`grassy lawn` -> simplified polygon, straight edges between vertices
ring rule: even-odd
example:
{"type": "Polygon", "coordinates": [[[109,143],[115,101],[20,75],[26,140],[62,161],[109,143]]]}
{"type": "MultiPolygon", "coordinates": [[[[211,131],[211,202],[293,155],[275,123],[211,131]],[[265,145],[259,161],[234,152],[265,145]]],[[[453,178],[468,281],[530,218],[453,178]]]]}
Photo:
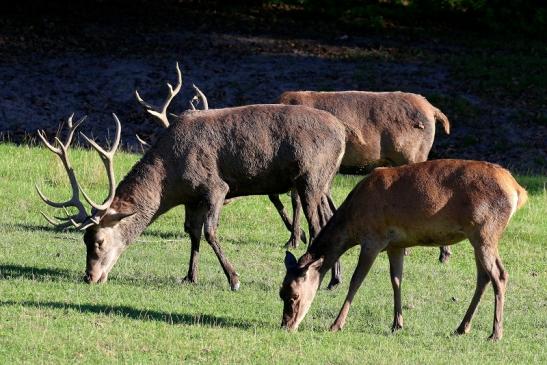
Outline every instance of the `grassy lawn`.
{"type": "MultiPolygon", "coordinates": [[[[336,335],[326,331],[341,306],[358,253],[355,248],[343,257],[344,284],[333,292],[321,290],[299,332],[289,334],[279,328],[282,308],[277,291],[284,275],[284,244],[289,236],[273,207],[265,197],[253,197],[239,200],[223,209],[219,232],[222,246],[240,274],[241,291],[231,292],[214,254],[206,242],[202,241],[199,283],[195,285],[180,284],[180,280],[186,273],[190,246],[188,237],[183,232],[183,208],[177,208],[160,218],[122,255],[105,285],[85,285],[82,280],[85,263],[85,251],[80,232],[60,233],[48,228],[38,212],[45,209],[34,190],[34,182],[40,182],[44,192],[57,200],[70,194],[63,170],[52,154],[43,149],[11,146],[0,145],[0,268],[0,363],[59,363],[168,362],[191,363],[387,363],[547,363],[545,344],[547,333],[547,209],[546,176],[521,176],[517,179],[529,190],[530,201],[513,219],[501,242],[501,255],[510,276],[506,302],[504,339],[497,343],[488,342],[493,316],[493,293],[489,286],[476,317],[471,334],[459,337],[451,336],[468,306],[475,284],[475,267],[471,246],[466,242],[453,247],[453,257],[447,265],[437,263],[438,249],[415,248],[406,260],[403,298],[406,328],[394,336],[389,331],[392,318],[392,295],[386,254],[380,256],[356,298],[345,329],[336,335]]],[[[98,201],[106,191],[106,178],[95,152],[74,150],[71,157],[80,179],[98,201]]],[[[337,176],[334,186],[334,196],[338,205],[360,178],[337,176]]],[[[117,177],[123,176],[137,159],[137,155],[121,154],[116,159],[117,177]]],[[[298,257],[306,249],[302,245],[294,252],[298,257]]]]}

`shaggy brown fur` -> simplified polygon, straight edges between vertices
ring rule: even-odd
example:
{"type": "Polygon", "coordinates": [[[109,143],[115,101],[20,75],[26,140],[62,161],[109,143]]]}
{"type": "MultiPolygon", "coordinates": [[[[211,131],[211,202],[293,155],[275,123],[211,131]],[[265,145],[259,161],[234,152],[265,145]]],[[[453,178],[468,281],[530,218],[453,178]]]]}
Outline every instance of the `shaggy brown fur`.
{"type": "Polygon", "coordinates": [[[477,287],[469,308],[457,330],[460,334],[469,332],[473,315],[488,282],[492,281],[495,295],[495,312],[492,339],[502,338],[503,304],[508,277],[498,253],[498,242],[511,217],[527,201],[527,193],[515,180],[508,171],[497,165],[478,161],[452,160],[436,160],[395,168],[379,168],[366,177],[350,194],[310,246],[309,251],[297,262],[289,253],[286,260],[287,272],[280,294],[285,303],[283,324],[291,329],[296,329],[306,313],[324,274],[345,251],[356,245],[361,245],[360,258],[351,281],[347,297],[338,317],[330,329],[336,331],[343,327],[352,299],[380,251],[387,251],[390,263],[390,270],[395,299],[393,331],[403,327],[400,286],[402,278],[404,248],[418,245],[431,246],[437,242],[456,243],[468,238],[474,248],[477,265],[477,287]]]}
{"type": "Polygon", "coordinates": [[[184,114],[160,135],[156,143],[132,169],[116,189],[116,195],[108,213],[101,221],[100,225],[89,228],[84,237],[87,248],[87,282],[105,281],[110,270],[123,250],[156,218],[175,206],[184,204],[186,213],[185,229],[191,237],[192,249],[187,281],[196,282],[200,241],[202,230],[218,258],[233,290],[239,287],[238,275],[221,250],[216,234],[220,212],[225,199],[247,195],[283,193],[295,188],[299,195],[310,227],[310,236],[314,237],[333,212],[324,204],[331,182],[339,167],[345,149],[345,132],[340,122],[330,113],[302,106],[268,105],[252,105],[243,107],[189,112],[184,114]],[[121,220],[112,220],[107,217],[121,214],[133,214],[121,220]]]}
{"type": "MultiPolygon", "coordinates": [[[[353,173],[377,166],[384,166],[388,165],[397,166],[413,163],[426,161],[434,140],[436,127],[436,122],[440,122],[446,134],[450,134],[450,127],[448,119],[442,112],[427,101],[423,96],[411,93],[393,92],[342,91],[336,92],[290,91],[282,94],[279,98],[278,103],[293,105],[304,105],[330,112],[345,124],[347,135],[346,151],[341,166],[341,171],[353,173]]],[[[441,247],[439,260],[444,263],[451,254],[448,247],[441,247]]],[[[297,243],[292,235],[292,244],[297,243]]]]}
{"type": "Polygon", "coordinates": [[[327,111],[335,116],[344,123],[348,131],[348,143],[341,167],[349,170],[363,168],[372,165],[397,165],[426,161],[434,140],[435,132],[435,122],[442,122],[445,133],[449,134],[450,128],[448,119],[441,111],[432,105],[422,96],[417,94],[398,92],[376,92],[354,91],[326,92],[303,91],[284,92],[277,102],[292,105],[304,105],[327,111]]]}

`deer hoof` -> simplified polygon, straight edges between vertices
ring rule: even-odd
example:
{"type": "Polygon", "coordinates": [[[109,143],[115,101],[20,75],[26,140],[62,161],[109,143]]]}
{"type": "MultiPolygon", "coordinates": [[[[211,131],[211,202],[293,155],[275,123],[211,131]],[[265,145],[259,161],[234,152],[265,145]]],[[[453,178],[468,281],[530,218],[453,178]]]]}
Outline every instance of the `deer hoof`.
{"type": "Polygon", "coordinates": [[[489,341],[495,342],[501,340],[502,336],[501,334],[492,333],[488,338],[489,341]]]}
{"type": "Polygon", "coordinates": [[[342,328],[342,326],[337,322],[336,322],[332,324],[329,329],[332,332],[337,332],[341,330],[342,328]]]}
{"type": "Polygon", "coordinates": [[[337,278],[332,278],[327,287],[328,290],[332,290],[336,288],[341,282],[341,280],[337,278]]]}
{"type": "Polygon", "coordinates": [[[239,279],[237,275],[236,273],[236,275],[231,277],[230,282],[230,287],[232,291],[238,291],[240,288],[240,284],[239,279]]]}
{"type": "Polygon", "coordinates": [[[403,326],[402,324],[394,323],[391,328],[391,332],[394,333],[395,333],[400,330],[402,330],[403,326]]]}
{"type": "Polygon", "coordinates": [[[440,251],[439,260],[442,263],[446,263],[449,259],[451,255],[451,253],[449,249],[447,248],[441,247],[440,251]]]}
{"type": "Polygon", "coordinates": [[[197,283],[197,280],[195,276],[186,275],[181,281],[181,283],[184,283],[193,284],[197,283]]]}
{"type": "Polygon", "coordinates": [[[454,332],[453,334],[456,335],[461,335],[468,334],[470,331],[471,327],[469,326],[459,326],[454,332]]]}

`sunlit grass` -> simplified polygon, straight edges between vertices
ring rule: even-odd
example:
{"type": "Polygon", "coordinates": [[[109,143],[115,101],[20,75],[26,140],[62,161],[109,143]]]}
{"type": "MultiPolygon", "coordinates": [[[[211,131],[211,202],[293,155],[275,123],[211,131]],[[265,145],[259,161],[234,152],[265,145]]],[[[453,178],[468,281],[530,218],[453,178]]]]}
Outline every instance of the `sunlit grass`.
{"type": "MultiPolygon", "coordinates": [[[[206,242],[202,241],[199,284],[193,285],[179,284],[186,272],[189,255],[189,239],[183,232],[183,208],[176,208],[156,221],[120,259],[106,285],[86,285],[81,280],[85,263],[85,254],[80,232],[58,233],[49,229],[39,214],[41,210],[54,213],[40,202],[34,190],[35,181],[53,199],[64,199],[71,193],[58,163],[45,149],[0,145],[0,234],[0,363],[116,362],[243,363],[386,363],[547,363],[545,348],[547,320],[546,272],[547,196],[544,176],[517,177],[530,193],[530,203],[516,214],[501,242],[501,256],[510,275],[506,306],[504,339],[497,344],[485,341],[492,327],[493,297],[490,286],[477,313],[472,334],[460,337],[451,336],[468,306],[475,284],[475,266],[470,245],[466,243],[454,246],[452,259],[446,266],[437,263],[437,249],[416,248],[406,260],[403,287],[405,329],[394,336],[389,331],[392,317],[392,294],[386,256],[381,255],[358,293],[343,333],[332,334],[326,331],[341,305],[359,250],[353,249],[343,257],[344,284],[333,292],[321,290],[299,332],[289,334],[279,328],[282,307],[277,293],[283,274],[284,244],[289,237],[274,208],[265,197],[252,197],[239,200],[223,209],[219,232],[221,245],[241,276],[241,292],[231,292],[216,258],[206,242]]],[[[101,201],[107,185],[100,161],[94,152],[74,150],[71,155],[78,176],[92,196],[101,201]]],[[[338,205],[360,178],[337,176],[334,186],[334,198],[338,205]]],[[[120,154],[115,160],[118,181],[138,159],[138,155],[120,154]]],[[[297,256],[305,251],[305,247],[296,249],[297,256]]]]}

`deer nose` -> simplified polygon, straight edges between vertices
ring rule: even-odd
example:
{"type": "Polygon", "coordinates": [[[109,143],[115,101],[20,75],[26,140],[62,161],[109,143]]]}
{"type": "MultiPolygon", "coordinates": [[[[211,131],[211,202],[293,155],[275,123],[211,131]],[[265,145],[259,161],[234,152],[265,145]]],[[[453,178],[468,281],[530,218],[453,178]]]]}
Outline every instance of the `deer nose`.
{"type": "Polygon", "coordinates": [[[86,273],[83,278],[84,282],[89,284],[91,281],[91,276],[87,273],[86,273]]]}

